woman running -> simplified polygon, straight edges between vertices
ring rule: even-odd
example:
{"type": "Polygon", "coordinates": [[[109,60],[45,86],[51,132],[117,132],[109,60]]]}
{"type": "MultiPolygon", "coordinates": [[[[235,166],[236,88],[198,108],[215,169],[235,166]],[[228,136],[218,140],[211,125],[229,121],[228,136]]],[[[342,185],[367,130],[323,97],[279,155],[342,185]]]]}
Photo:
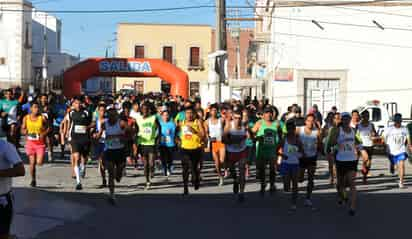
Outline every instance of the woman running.
{"type": "Polygon", "coordinates": [[[302,143],[296,133],[296,127],[295,120],[291,119],[286,122],[286,126],[287,132],[286,136],[279,145],[279,152],[282,157],[281,164],[281,172],[284,178],[284,185],[289,188],[292,182],[292,187],[291,204],[290,211],[296,211],[297,207],[298,188],[298,184],[299,166],[300,160],[303,155],[303,147],[302,143]]]}
{"type": "Polygon", "coordinates": [[[311,199],[312,193],[314,186],[314,179],[317,163],[317,159],[321,148],[320,139],[320,131],[316,127],[315,115],[309,113],[305,118],[305,127],[300,127],[297,131],[300,139],[303,144],[303,148],[304,152],[303,157],[300,161],[300,181],[303,181],[305,170],[308,174],[308,178],[306,199],[304,203],[306,207],[314,207],[311,199]]]}
{"type": "Polygon", "coordinates": [[[361,144],[360,139],[356,135],[355,130],[350,126],[351,120],[351,114],[345,111],[342,115],[342,125],[332,128],[330,134],[330,139],[329,144],[330,148],[337,148],[336,159],[337,178],[338,204],[340,205],[348,201],[346,190],[347,185],[350,189],[351,199],[349,215],[354,216],[356,211],[357,192],[355,180],[358,162],[357,147],[361,144]]]}
{"type": "Polygon", "coordinates": [[[238,196],[238,201],[243,203],[244,199],[244,193],[246,181],[246,176],[245,172],[248,155],[246,140],[248,137],[248,128],[242,125],[242,111],[235,111],[232,116],[233,120],[231,121],[227,121],[224,129],[223,138],[226,143],[226,149],[228,156],[227,165],[231,172],[231,176],[232,176],[234,180],[233,189],[234,194],[238,196]]]}
{"type": "Polygon", "coordinates": [[[182,172],[184,187],[184,196],[189,194],[188,186],[189,182],[189,175],[191,170],[192,176],[192,181],[195,190],[198,190],[200,186],[200,170],[199,163],[202,157],[202,141],[205,135],[204,129],[202,124],[199,120],[195,119],[195,114],[193,108],[190,107],[185,109],[185,119],[179,123],[178,131],[180,132],[180,145],[183,158],[182,161],[182,166],[183,170],[182,172]]]}
{"type": "Polygon", "coordinates": [[[23,118],[22,130],[22,134],[26,135],[26,143],[25,147],[27,156],[29,157],[30,165],[31,182],[30,185],[32,187],[36,187],[36,165],[41,166],[43,165],[44,158],[46,145],[45,138],[49,132],[49,127],[47,123],[47,119],[40,113],[39,103],[33,101],[31,104],[30,113],[23,118]]]}
{"type": "Polygon", "coordinates": [[[214,103],[210,108],[210,113],[209,111],[210,118],[206,120],[204,124],[205,128],[206,136],[207,134],[209,139],[211,146],[210,144],[213,159],[215,164],[215,168],[219,179],[219,186],[223,186],[224,180],[222,169],[224,168],[225,152],[226,154],[225,146],[222,142],[222,137],[224,122],[221,118],[218,117],[218,106],[214,103]]]}

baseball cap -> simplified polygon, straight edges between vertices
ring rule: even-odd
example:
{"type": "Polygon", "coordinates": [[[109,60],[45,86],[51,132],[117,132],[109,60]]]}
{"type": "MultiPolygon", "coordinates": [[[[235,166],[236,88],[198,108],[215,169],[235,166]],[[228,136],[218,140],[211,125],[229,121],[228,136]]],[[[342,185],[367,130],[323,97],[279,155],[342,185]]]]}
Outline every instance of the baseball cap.
{"type": "Polygon", "coordinates": [[[266,106],[263,111],[265,113],[271,112],[272,114],[273,110],[271,106],[266,106]]]}

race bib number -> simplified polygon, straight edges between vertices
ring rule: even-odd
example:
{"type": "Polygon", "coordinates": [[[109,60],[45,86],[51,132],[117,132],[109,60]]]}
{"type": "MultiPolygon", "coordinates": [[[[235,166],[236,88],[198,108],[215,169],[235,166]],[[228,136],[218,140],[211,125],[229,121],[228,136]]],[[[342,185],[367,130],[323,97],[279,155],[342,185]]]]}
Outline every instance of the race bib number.
{"type": "Polygon", "coordinates": [[[293,154],[293,153],[297,153],[298,152],[298,148],[297,147],[293,145],[289,145],[288,149],[288,153],[293,154]]]}
{"type": "Polygon", "coordinates": [[[86,134],[87,128],[86,126],[78,125],[77,124],[74,128],[74,133],[79,134],[86,134]]]}
{"type": "Polygon", "coordinates": [[[145,127],[143,130],[144,134],[151,135],[152,133],[152,128],[150,127],[145,127]]]}
{"type": "Polygon", "coordinates": [[[172,142],[171,137],[169,136],[162,136],[161,138],[161,142],[164,143],[168,144],[172,142]]]}
{"type": "Polygon", "coordinates": [[[40,135],[36,134],[28,134],[27,138],[29,139],[27,140],[39,140],[40,139],[40,135]]]}

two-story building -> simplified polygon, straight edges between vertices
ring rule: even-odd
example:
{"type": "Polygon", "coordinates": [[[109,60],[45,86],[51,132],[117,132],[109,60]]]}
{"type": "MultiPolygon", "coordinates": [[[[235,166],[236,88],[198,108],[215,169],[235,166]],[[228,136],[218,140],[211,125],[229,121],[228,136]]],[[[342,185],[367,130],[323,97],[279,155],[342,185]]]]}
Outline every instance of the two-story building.
{"type": "MultiPolygon", "coordinates": [[[[212,27],[207,25],[187,25],[165,24],[131,23],[119,23],[117,33],[117,57],[126,58],[147,58],[162,59],[171,63],[182,69],[189,75],[190,85],[190,96],[196,96],[200,94],[200,89],[202,84],[207,84],[208,78],[208,64],[207,66],[208,55],[211,51],[212,27]]],[[[116,90],[133,88],[138,92],[143,93],[164,91],[168,91],[168,84],[160,78],[130,78],[118,77],[116,80],[116,90]]]]}

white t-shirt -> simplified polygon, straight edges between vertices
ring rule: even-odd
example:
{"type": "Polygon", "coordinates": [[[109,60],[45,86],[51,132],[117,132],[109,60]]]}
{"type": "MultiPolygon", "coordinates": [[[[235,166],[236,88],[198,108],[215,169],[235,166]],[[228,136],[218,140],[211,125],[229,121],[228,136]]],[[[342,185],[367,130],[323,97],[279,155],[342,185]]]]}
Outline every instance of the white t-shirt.
{"type": "Polygon", "coordinates": [[[395,126],[391,126],[385,130],[384,135],[385,141],[388,146],[388,150],[390,154],[395,156],[404,153],[406,153],[406,145],[408,132],[406,128],[406,127],[401,126],[400,128],[396,128],[395,126]]]}
{"type": "MultiPolygon", "coordinates": [[[[21,159],[13,145],[4,140],[0,140],[0,170],[10,169],[14,167],[18,163],[22,162],[21,159]]],[[[6,177],[0,177],[0,195],[5,194],[11,191],[12,183],[12,178],[6,177]]]]}
{"type": "Polygon", "coordinates": [[[137,112],[133,110],[131,110],[130,113],[130,117],[137,121],[140,116],[141,116],[140,112],[137,112]]]}

